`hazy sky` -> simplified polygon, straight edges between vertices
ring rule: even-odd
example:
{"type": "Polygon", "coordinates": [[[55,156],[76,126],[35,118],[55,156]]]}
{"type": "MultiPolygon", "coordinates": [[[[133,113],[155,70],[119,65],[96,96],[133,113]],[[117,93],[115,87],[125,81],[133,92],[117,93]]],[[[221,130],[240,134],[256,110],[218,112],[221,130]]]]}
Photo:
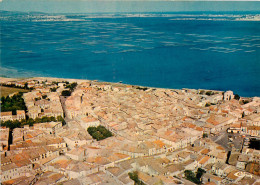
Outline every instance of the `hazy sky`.
{"type": "Polygon", "coordinates": [[[105,12],[165,12],[188,11],[260,11],[260,1],[196,1],[132,1],[128,1],[124,0],[116,1],[103,0],[105,1],[98,0],[94,0],[90,1],[86,0],[4,0],[0,1],[0,10],[15,11],[37,11],[49,13],[82,13],[105,12]]]}

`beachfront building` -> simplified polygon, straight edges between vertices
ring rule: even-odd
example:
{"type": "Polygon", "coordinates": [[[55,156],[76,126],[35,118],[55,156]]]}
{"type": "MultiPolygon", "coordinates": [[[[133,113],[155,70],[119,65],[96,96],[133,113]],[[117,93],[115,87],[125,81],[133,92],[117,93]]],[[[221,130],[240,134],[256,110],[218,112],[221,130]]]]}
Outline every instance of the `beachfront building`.
{"type": "Polygon", "coordinates": [[[234,98],[234,96],[233,91],[226,91],[224,94],[224,99],[225,101],[229,101],[234,98]]]}

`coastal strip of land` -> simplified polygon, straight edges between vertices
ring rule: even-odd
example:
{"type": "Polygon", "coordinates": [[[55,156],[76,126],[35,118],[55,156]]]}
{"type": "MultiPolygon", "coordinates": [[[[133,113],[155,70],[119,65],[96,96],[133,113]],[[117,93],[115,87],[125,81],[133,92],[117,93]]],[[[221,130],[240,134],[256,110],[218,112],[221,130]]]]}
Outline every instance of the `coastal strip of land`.
{"type": "Polygon", "coordinates": [[[36,77],[19,79],[0,78],[1,87],[9,87],[26,90],[28,92],[15,92],[1,98],[1,110],[1,121],[1,180],[2,184],[17,184],[23,182],[27,184],[39,184],[43,183],[52,184],[97,184],[101,183],[116,184],[198,184],[212,182],[216,184],[255,184],[259,182],[259,150],[258,146],[260,135],[260,97],[241,97],[231,91],[222,91],[199,89],[167,89],[125,84],[84,80],[36,77]]]}

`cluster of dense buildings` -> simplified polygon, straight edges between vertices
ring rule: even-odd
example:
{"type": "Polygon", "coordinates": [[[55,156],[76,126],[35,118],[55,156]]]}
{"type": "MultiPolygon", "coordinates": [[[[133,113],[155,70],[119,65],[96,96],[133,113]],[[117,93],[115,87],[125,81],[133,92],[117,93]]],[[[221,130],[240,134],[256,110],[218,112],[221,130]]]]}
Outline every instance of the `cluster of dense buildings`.
{"type": "Polygon", "coordinates": [[[63,111],[58,93],[56,92],[46,92],[44,93],[40,91],[35,90],[24,94],[24,101],[25,101],[28,112],[28,116],[31,118],[36,119],[34,118],[40,117],[40,118],[45,116],[50,117],[56,117],[60,116],[63,117],[63,111]]]}
{"type": "MultiPolygon", "coordinates": [[[[232,91],[222,92],[218,91],[196,90],[187,89],[177,90],[141,87],[121,84],[102,83],[84,80],[77,80],[78,86],[69,97],[61,97],[61,91],[65,89],[63,79],[34,78],[32,79],[10,82],[6,78],[4,83],[26,84],[35,89],[23,95],[27,109],[28,118],[40,118],[44,116],[65,117],[66,123],[64,127],[61,122],[37,123],[30,127],[26,125],[22,128],[11,129],[2,127],[0,131],[1,141],[1,178],[2,184],[97,184],[134,184],[128,173],[138,171],[138,177],[144,184],[194,184],[185,178],[185,170],[195,171],[199,168],[206,170],[201,179],[202,184],[260,184],[259,172],[260,154],[259,150],[249,148],[243,144],[229,148],[224,144],[217,142],[225,134],[237,134],[247,138],[253,137],[258,138],[260,125],[260,98],[256,97],[237,100],[232,91]],[[88,127],[102,125],[112,132],[114,136],[100,141],[93,140],[87,131],[88,127]],[[52,88],[58,89],[52,93],[52,88]],[[245,105],[244,100],[248,101],[245,105]]],[[[1,119],[10,120],[15,117],[5,117],[5,113],[1,113],[1,119]]]]}

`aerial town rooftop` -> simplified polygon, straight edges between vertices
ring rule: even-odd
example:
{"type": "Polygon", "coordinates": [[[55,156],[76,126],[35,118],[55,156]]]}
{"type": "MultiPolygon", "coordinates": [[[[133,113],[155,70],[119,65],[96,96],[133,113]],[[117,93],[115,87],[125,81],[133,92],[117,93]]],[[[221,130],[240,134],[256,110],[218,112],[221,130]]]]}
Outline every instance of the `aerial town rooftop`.
{"type": "MultiPolygon", "coordinates": [[[[26,88],[30,90],[21,95],[26,108],[21,110],[1,112],[1,184],[111,184],[133,184],[138,181],[147,184],[234,184],[260,184],[260,149],[252,148],[250,143],[259,141],[260,133],[260,97],[243,98],[229,90],[225,92],[212,90],[178,89],[167,89],[85,80],[46,78],[40,78],[18,79],[0,78],[1,85],[12,88],[26,88]],[[97,135],[90,132],[90,128],[97,128],[99,134],[111,132],[111,135],[101,139],[94,139],[97,135]]],[[[2,104],[12,98],[15,93],[1,100],[2,104]]]]}

